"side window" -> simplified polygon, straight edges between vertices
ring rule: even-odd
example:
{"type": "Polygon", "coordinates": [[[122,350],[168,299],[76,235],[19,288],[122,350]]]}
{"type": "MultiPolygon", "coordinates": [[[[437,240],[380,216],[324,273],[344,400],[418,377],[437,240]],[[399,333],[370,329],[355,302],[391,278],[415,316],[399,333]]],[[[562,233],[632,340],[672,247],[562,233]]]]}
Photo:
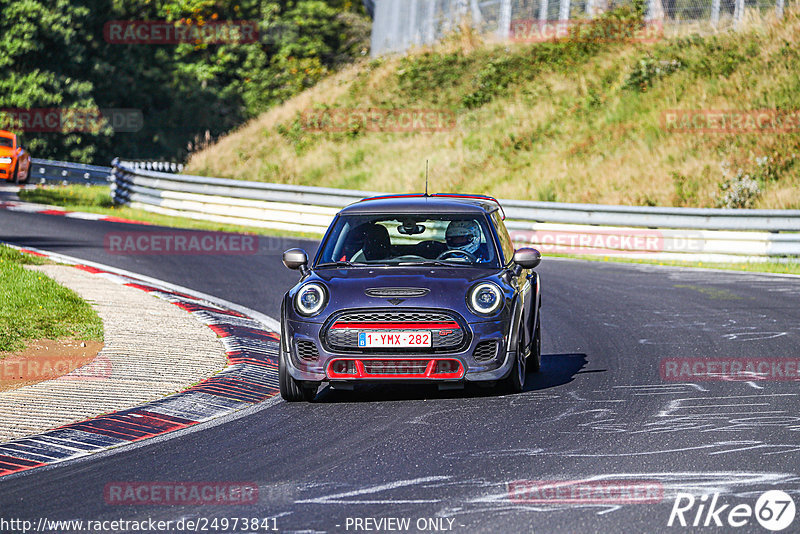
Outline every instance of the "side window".
{"type": "Polygon", "coordinates": [[[505,263],[509,263],[512,259],[515,250],[510,236],[499,214],[499,211],[495,211],[492,215],[492,221],[495,227],[500,243],[500,247],[503,254],[505,263]]]}

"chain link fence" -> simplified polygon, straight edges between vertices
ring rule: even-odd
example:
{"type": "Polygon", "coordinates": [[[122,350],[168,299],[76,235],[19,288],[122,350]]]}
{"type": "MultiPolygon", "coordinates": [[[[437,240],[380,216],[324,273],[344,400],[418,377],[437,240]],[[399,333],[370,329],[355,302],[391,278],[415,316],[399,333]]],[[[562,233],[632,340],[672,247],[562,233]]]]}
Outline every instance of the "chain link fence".
{"type": "MultiPolygon", "coordinates": [[[[392,0],[375,0],[375,5],[371,49],[373,57],[392,52],[402,52],[412,47],[431,44],[457,29],[464,20],[483,33],[496,35],[501,40],[520,40],[520,28],[524,28],[530,41],[530,29],[535,26],[543,41],[558,35],[558,28],[587,21],[605,11],[631,0],[392,0]]],[[[646,21],[661,28],[689,24],[702,25],[712,29],[736,28],[750,12],[763,16],[773,11],[778,17],[783,15],[785,0],[647,0],[646,21]]]]}

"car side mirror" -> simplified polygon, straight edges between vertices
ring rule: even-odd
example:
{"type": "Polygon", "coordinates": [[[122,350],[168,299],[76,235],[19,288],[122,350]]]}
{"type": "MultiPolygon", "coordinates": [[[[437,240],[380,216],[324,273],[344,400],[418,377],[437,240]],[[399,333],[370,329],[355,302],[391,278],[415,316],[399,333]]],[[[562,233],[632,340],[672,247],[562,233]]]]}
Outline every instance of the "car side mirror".
{"type": "Polygon", "coordinates": [[[303,249],[296,248],[287,250],[283,254],[282,261],[287,268],[294,270],[300,270],[301,272],[305,272],[308,264],[308,257],[306,252],[303,249]]]}
{"type": "Polygon", "coordinates": [[[533,269],[539,265],[541,261],[541,255],[538,250],[531,248],[521,248],[515,251],[513,258],[514,263],[525,269],[533,269]]]}

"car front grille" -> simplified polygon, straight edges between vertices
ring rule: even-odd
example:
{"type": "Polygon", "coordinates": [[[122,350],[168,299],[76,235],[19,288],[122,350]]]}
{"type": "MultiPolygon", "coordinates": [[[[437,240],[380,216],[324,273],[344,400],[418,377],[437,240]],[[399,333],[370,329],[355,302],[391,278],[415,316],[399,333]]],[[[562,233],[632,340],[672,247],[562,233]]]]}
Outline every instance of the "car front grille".
{"type": "Polygon", "coordinates": [[[389,309],[374,309],[370,310],[348,310],[337,315],[324,327],[322,337],[327,348],[335,352],[376,353],[430,353],[453,352],[462,350],[469,341],[470,336],[464,320],[456,313],[444,310],[427,310],[411,309],[407,310],[389,309]],[[358,343],[359,332],[382,332],[403,330],[431,331],[431,347],[421,348],[393,348],[389,349],[359,348],[358,343]]]}
{"type": "Polygon", "coordinates": [[[337,317],[336,323],[349,322],[445,322],[454,320],[454,316],[447,312],[420,310],[391,310],[361,311],[346,312],[337,317]]]}
{"type": "Polygon", "coordinates": [[[319,358],[319,354],[316,346],[314,342],[308,341],[297,341],[297,357],[301,360],[309,362],[317,361],[319,358]]]}
{"type": "Polygon", "coordinates": [[[473,357],[476,362],[481,362],[481,363],[490,361],[496,357],[497,351],[497,341],[483,341],[477,345],[473,353],[473,357]]]}

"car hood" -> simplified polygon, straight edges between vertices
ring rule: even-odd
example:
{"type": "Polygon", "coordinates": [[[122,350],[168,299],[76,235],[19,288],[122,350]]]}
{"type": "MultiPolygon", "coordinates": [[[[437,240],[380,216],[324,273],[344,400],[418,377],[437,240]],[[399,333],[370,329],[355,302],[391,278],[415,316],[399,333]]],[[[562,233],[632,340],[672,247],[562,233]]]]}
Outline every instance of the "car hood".
{"type": "Polygon", "coordinates": [[[9,157],[9,156],[13,157],[15,152],[13,148],[9,147],[4,147],[0,146],[0,157],[9,157]]]}
{"type": "Polygon", "coordinates": [[[330,294],[330,301],[326,309],[330,311],[346,308],[373,307],[433,307],[463,310],[467,290],[479,280],[490,278],[496,281],[500,270],[494,269],[463,267],[450,268],[437,266],[424,268],[409,267],[397,268],[357,268],[323,269],[316,271],[305,283],[314,279],[322,282],[328,287],[330,294]],[[390,296],[369,296],[364,291],[375,288],[424,288],[430,290],[427,294],[418,297],[390,296]]]}

